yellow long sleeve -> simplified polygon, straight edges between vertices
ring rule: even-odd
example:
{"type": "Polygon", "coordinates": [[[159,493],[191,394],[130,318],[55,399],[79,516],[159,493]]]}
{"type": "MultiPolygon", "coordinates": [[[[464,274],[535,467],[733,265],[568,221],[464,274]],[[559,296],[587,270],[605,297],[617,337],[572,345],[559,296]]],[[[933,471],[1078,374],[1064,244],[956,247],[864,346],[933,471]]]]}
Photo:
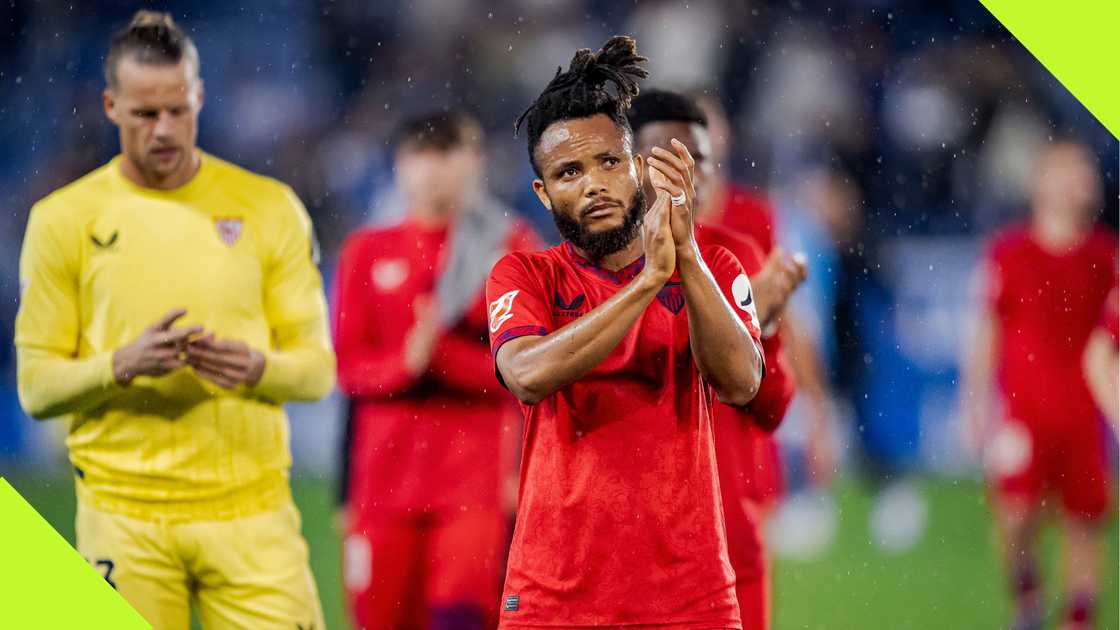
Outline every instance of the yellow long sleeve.
{"type": "Polygon", "coordinates": [[[18,353],[18,393],[21,404],[30,416],[37,419],[46,419],[88,410],[104,403],[124,389],[115,381],[111,364],[112,352],[76,359],[59,356],[49,351],[31,348],[19,348],[18,353]]]}
{"type": "Polygon", "coordinates": [[[271,329],[271,350],[265,351],[266,365],[261,380],[253,390],[262,397],[279,402],[291,400],[308,401],[323,397],[333,388],[335,381],[335,359],[331,346],[327,322],[327,313],[320,276],[315,265],[317,250],[310,220],[302,204],[291,190],[285,187],[278,203],[287,207],[284,224],[279,234],[280,241],[266,279],[264,306],[271,329]]]}

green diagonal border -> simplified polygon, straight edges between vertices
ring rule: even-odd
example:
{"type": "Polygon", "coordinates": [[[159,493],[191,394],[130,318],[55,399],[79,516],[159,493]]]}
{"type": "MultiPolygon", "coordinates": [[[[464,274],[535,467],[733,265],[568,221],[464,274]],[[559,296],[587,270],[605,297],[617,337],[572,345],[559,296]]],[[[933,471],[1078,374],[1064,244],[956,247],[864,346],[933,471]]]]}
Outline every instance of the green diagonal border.
{"type": "Polygon", "coordinates": [[[979,0],[1028,51],[1038,59],[1109,131],[1115,137],[1120,138],[1120,73],[1117,69],[1120,58],[1120,0],[1071,0],[1064,2],[1049,0],[979,0]]]}
{"type": "Polygon", "coordinates": [[[0,477],[0,555],[3,559],[3,566],[0,570],[0,598],[4,603],[0,623],[6,628],[32,628],[44,630],[59,630],[110,629],[117,630],[150,629],[150,625],[58,534],[6,480],[0,477]]]}

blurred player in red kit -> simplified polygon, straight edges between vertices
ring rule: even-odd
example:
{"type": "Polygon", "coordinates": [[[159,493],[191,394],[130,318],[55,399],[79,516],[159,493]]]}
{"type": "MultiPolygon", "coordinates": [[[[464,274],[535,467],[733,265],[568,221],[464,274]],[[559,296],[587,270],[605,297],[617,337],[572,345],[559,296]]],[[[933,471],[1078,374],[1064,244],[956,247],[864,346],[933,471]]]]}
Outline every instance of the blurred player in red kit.
{"type": "Polygon", "coordinates": [[[1101,549],[1100,522],[1110,506],[1105,430],[1080,367],[1085,346],[1116,278],[1117,236],[1094,226],[1094,215],[1100,208],[1101,184],[1095,159],[1084,146],[1064,140],[1046,146],[1035,167],[1029,225],[1008,229],[994,238],[988,250],[985,298],[977,332],[965,368],[964,396],[965,426],[974,445],[983,446],[985,466],[993,482],[993,498],[1015,601],[1015,628],[1040,628],[1043,618],[1041,585],[1033,549],[1045,499],[1052,493],[1060,501],[1067,602],[1062,628],[1091,628],[1097,589],[1101,549]]]}
{"type": "Polygon", "coordinates": [[[352,619],[362,628],[485,628],[495,623],[508,522],[503,492],[513,464],[507,436],[517,412],[508,393],[502,389],[491,370],[483,290],[489,268],[505,252],[534,247],[538,241],[529,229],[494,209],[482,192],[484,159],[481,128],[471,117],[452,111],[405,120],[397,134],[395,164],[398,184],[409,206],[406,219],[390,227],[357,231],[345,243],[339,260],[335,322],[340,388],[353,400],[348,463],[349,480],[345,513],[344,572],[352,619]]]}
{"type": "Polygon", "coordinates": [[[723,526],[712,422],[713,407],[719,402],[745,408],[757,393],[765,370],[759,328],[748,277],[735,257],[722,247],[699,247],[694,232],[693,160],[681,143],[647,161],[635,153],[625,110],[645,73],[631,37],[614,37],[600,51],[578,50],[567,71],[558,73],[524,115],[536,195],[552,213],[565,242],[544,252],[508,254],[496,265],[487,284],[492,348],[501,379],[520,401],[526,420],[518,511],[502,602],[501,628],[610,627],[684,629],[742,628],[723,526]],[[657,197],[647,209],[643,187],[645,177],[651,177],[657,197]]]}
{"type": "MultiPolygon", "coordinates": [[[[733,131],[722,102],[704,91],[689,94],[707,117],[713,167],[707,186],[711,191],[696,212],[699,223],[720,225],[753,239],[762,250],[765,261],[757,279],[765,286],[766,276],[790,267],[794,258],[776,243],[775,232],[780,224],[773,203],[761,192],[736,183],[728,178],[730,147],[733,131]]],[[[780,323],[783,351],[797,389],[797,398],[803,402],[808,423],[806,463],[815,483],[827,483],[834,473],[833,434],[834,417],[831,388],[822,354],[805,322],[789,310],[783,310],[780,323]]],[[[766,517],[776,508],[786,491],[780,450],[772,433],[754,430],[755,472],[748,485],[749,495],[766,517]]]]}
{"type": "MultiPolygon", "coordinates": [[[[781,339],[777,329],[782,309],[792,292],[805,277],[805,264],[793,256],[779,256],[764,274],[762,251],[750,236],[736,234],[725,226],[696,223],[696,240],[702,245],[721,245],[737,257],[752,280],[756,305],[762,326],[767,373],[758,394],[745,410],[722,404],[715,407],[716,448],[730,559],[736,575],[736,590],[744,628],[761,629],[769,627],[769,604],[767,566],[757,502],[750,500],[750,484],[758,467],[758,431],[772,432],[781,421],[793,395],[793,385],[781,354],[781,339]]],[[[707,117],[692,98],[683,94],[661,90],[646,90],[634,100],[628,113],[638,153],[648,158],[670,148],[673,137],[684,144],[695,161],[694,181],[697,207],[703,207],[711,190],[713,163],[707,117]]],[[[647,179],[646,196],[655,194],[647,179]]]]}

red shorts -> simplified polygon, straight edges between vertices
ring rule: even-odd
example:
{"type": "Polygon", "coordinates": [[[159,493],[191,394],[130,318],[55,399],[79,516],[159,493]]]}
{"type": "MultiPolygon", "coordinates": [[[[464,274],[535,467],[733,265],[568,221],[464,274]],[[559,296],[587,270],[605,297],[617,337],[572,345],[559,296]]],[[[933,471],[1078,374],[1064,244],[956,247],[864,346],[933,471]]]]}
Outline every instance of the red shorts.
{"type": "Polygon", "coordinates": [[[356,628],[393,630],[447,628],[470,630],[494,627],[497,618],[505,553],[508,545],[509,517],[500,510],[471,510],[421,515],[397,514],[353,518],[343,545],[343,566],[348,605],[356,628]]]}
{"type": "Polygon", "coordinates": [[[1051,493],[1057,496],[1065,512],[1070,516],[1094,521],[1105,515],[1110,505],[1110,477],[1107,449],[1107,428],[1099,418],[1064,418],[1065,424],[1060,424],[1049,418],[1043,420],[1021,417],[1004,420],[996,430],[985,455],[985,466],[994,484],[994,490],[1001,499],[1023,501],[1036,507],[1051,493]]]}

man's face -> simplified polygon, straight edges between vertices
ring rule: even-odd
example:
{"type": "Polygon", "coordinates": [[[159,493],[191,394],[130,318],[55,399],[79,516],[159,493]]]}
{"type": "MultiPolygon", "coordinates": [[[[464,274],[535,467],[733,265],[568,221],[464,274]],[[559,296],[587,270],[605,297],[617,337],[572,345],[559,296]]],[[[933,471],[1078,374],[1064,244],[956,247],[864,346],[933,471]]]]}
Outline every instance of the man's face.
{"type": "Polygon", "coordinates": [[[1097,166],[1093,158],[1084,147],[1069,142],[1047,148],[1040,158],[1034,176],[1034,210],[1078,221],[1084,221],[1092,217],[1099,208],[1101,201],[1101,181],[1097,166]]]}
{"type": "Polygon", "coordinates": [[[117,87],[104,90],[103,98],[106,115],[118,126],[122,152],[148,182],[158,183],[193,168],[193,155],[196,144],[198,116],[202,106],[203,88],[193,63],[185,57],[177,64],[156,64],[140,63],[131,56],[125,56],[116,67],[117,87]]]}
{"type": "Polygon", "coordinates": [[[589,117],[556,122],[545,130],[536,149],[535,158],[542,174],[532,185],[542,204],[552,212],[561,235],[596,260],[620,250],[630,243],[637,234],[645,208],[642,190],[643,158],[633,155],[630,137],[607,116],[602,114],[589,117]]]}
{"type": "Polygon", "coordinates": [[[447,150],[403,147],[398,151],[395,164],[397,183],[408,205],[413,211],[422,210],[427,213],[453,218],[471,202],[480,182],[483,159],[479,149],[472,146],[462,146],[447,150]]]}
{"type": "MultiPolygon", "coordinates": [[[[684,144],[695,161],[695,169],[693,180],[695,191],[694,206],[698,208],[704,207],[714,172],[714,164],[711,158],[712,147],[708,130],[700,124],[680,121],[662,121],[645,124],[639,131],[637,137],[638,153],[648,158],[654,147],[660,147],[676,154],[669,140],[675,138],[684,144]]],[[[645,189],[647,199],[654,200],[655,193],[647,178],[645,189]]]]}

